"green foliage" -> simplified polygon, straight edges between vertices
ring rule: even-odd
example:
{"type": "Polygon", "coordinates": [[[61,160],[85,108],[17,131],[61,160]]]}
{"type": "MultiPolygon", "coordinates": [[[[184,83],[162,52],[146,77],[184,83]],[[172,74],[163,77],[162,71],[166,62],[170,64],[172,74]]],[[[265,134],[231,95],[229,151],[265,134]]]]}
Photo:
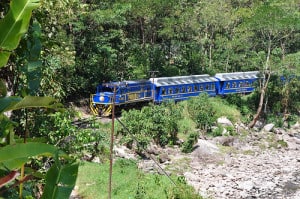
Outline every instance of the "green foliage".
{"type": "Polygon", "coordinates": [[[75,185],[78,170],[79,164],[69,164],[65,166],[57,165],[53,164],[47,173],[46,178],[46,184],[44,190],[43,196],[40,198],[44,199],[48,199],[53,198],[53,199],[60,198],[68,198],[70,195],[75,185]]]}
{"type": "Polygon", "coordinates": [[[131,110],[122,114],[122,120],[125,124],[129,131],[128,133],[125,129],[120,129],[119,133],[121,133],[124,137],[122,138],[125,143],[132,144],[136,139],[141,147],[145,148],[149,143],[152,139],[156,143],[162,146],[169,144],[175,144],[177,139],[178,127],[178,121],[182,118],[181,112],[182,108],[177,104],[170,102],[159,105],[152,105],[143,107],[141,111],[135,110],[131,110]]]}
{"type": "MultiPolygon", "coordinates": [[[[190,198],[201,199],[202,197],[196,193],[194,189],[186,183],[183,177],[170,176],[176,182],[176,186],[172,184],[170,180],[166,176],[155,174],[146,174],[137,169],[136,162],[131,160],[117,159],[113,165],[112,186],[112,198],[158,198],[162,199],[181,198],[190,198]]],[[[77,183],[79,195],[85,198],[89,198],[102,199],[107,198],[108,194],[107,192],[108,182],[108,164],[99,164],[87,162],[83,162],[79,168],[79,173],[77,183]]]]}
{"type": "MultiPolygon", "coordinates": [[[[1,79],[0,89],[1,90],[0,101],[0,128],[1,132],[0,137],[1,141],[0,156],[0,174],[1,182],[0,186],[4,192],[8,190],[8,198],[16,194],[13,190],[15,185],[11,183],[15,180],[18,168],[22,170],[19,180],[25,182],[16,183],[19,187],[19,197],[33,198],[29,192],[27,192],[26,187],[33,188],[32,183],[28,186],[22,186],[31,178],[27,178],[31,176],[44,179],[42,175],[36,175],[36,171],[28,161],[32,158],[37,158],[41,156],[51,156],[52,160],[52,167],[56,169],[57,173],[53,172],[54,169],[46,170],[47,175],[46,182],[45,187],[51,187],[51,189],[44,189],[42,197],[47,198],[53,198],[48,195],[54,193],[56,198],[68,198],[75,184],[77,173],[78,164],[67,162],[72,159],[63,153],[56,146],[41,143],[25,142],[28,135],[27,120],[25,126],[24,143],[14,143],[14,131],[15,123],[11,121],[4,113],[9,111],[16,110],[36,108],[44,108],[57,109],[63,107],[55,99],[48,97],[27,96],[27,92],[23,97],[17,97],[7,96],[7,90],[1,79]],[[65,186],[62,190],[60,186],[65,186]],[[26,173],[24,177],[24,169],[26,173]],[[58,192],[52,190],[59,190],[58,192]],[[27,169],[25,169],[25,163],[27,169]]],[[[27,30],[31,15],[32,10],[39,5],[39,1],[22,0],[17,3],[11,0],[10,10],[0,22],[1,33],[0,34],[0,67],[5,65],[12,50],[14,50],[19,44],[20,39],[27,30]]],[[[40,75],[37,71],[40,65],[38,60],[40,49],[38,42],[35,42],[36,45],[30,45],[28,71],[29,76],[28,83],[28,88],[35,93],[39,83],[39,79],[40,75]]],[[[39,33],[38,27],[36,26],[36,33],[39,33]]]]}
{"type": "Polygon", "coordinates": [[[15,1],[11,1],[10,6],[9,12],[5,16],[4,18],[0,20],[0,29],[2,30],[0,33],[0,67],[5,66],[11,53],[19,44],[21,38],[27,31],[31,16],[31,11],[39,6],[39,0],[22,0],[17,2],[15,1]]]}
{"type": "Polygon", "coordinates": [[[213,106],[209,99],[209,97],[207,93],[202,93],[197,97],[191,98],[188,102],[187,104],[189,113],[191,118],[196,122],[198,128],[202,129],[203,130],[210,130],[213,124],[216,120],[215,111],[213,108],[213,106]]]}
{"type": "Polygon", "coordinates": [[[84,122],[89,126],[82,128],[76,127],[73,123],[76,114],[77,113],[71,110],[66,110],[63,112],[57,112],[50,114],[43,114],[36,118],[35,122],[32,128],[32,131],[35,132],[35,136],[40,137],[46,138],[47,142],[57,146],[71,155],[80,158],[84,158],[85,155],[90,154],[94,157],[96,156],[101,158],[103,161],[107,159],[108,153],[109,134],[108,131],[109,129],[101,124],[93,118],[84,122]]]}
{"type": "Polygon", "coordinates": [[[224,132],[224,127],[220,125],[218,125],[217,128],[213,129],[212,134],[213,137],[222,136],[223,130],[224,132]]]}
{"type": "Polygon", "coordinates": [[[182,150],[182,152],[187,153],[188,153],[192,152],[194,148],[194,144],[197,143],[198,139],[198,135],[199,137],[198,133],[194,132],[195,133],[190,133],[188,136],[187,140],[183,143],[182,150]]]}
{"type": "Polygon", "coordinates": [[[187,187],[187,183],[184,177],[181,176],[176,179],[176,187],[173,188],[166,191],[166,198],[169,199],[179,199],[183,198],[190,199],[201,199],[204,198],[197,193],[195,191],[192,187],[188,186],[187,187]]]}
{"type": "Polygon", "coordinates": [[[208,99],[210,100],[214,110],[215,114],[217,118],[226,116],[231,122],[236,123],[234,122],[239,122],[241,117],[239,110],[236,107],[236,106],[228,104],[224,99],[219,97],[214,97],[216,98],[212,98],[208,99]]]}
{"type": "MultiPolygon", "coordinates": [[[[1,156],[0,161],[0,170],[13,170],[20,169],[24,164],[28,162],[30,157],[47,156],[51,156],[55,160],[52,167],[57,169],[60,173],[60,175],[53,173],[52,169],[47,172],[47,176],[53,177],[50,179],[46,178],[46,187],[50,186],[54,189],[62,189],[59,187],[68,185],[68,189],[61,190],[56,196],[59,197],[66,198],[66,196],[69,196],[75,184],[77,173],[76,168],[78,168],[78,164],[75,163],[71,165],[67,163],[63,166],[61,164],[59,158],[65,158],[65,160],[70,159],[66,154],[62,152],[56,147],[52,145],[45,144],[39,143],[19,143],[12,145],[8,145],[0,148],[0,152],[1,156]],[[70,167],[74,168],[72,170],[66,169],[70,167]],[[55,177],[59,177],[60,179],[55,180],[55,177]],[[64,181],[66,180],[66,175],[68,181],[64,181]]],[[[53,193],[52,190],[45,189],[42,197],[49,198],[48,195],[53,193]]],[[[34,170],[29,170],[33,173],[27,173],[27,175],[34,175],[34,170]]],[[[8,185],[5,181],[1,186],[8,185]]],[[[9,177],[9,173],[8,175],[3,177],[9,177]]]]}

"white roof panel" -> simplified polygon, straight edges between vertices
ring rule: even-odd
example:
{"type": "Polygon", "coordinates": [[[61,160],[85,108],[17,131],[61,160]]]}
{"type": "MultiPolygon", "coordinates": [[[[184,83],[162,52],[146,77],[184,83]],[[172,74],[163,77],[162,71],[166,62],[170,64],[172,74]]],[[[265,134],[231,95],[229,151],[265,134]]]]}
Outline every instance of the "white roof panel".
{"type": "Polygon", "coordinates": [[[217,78],[218,78],[222,81],[230,80],[234,80],[239,79],[237,80],[248,79],[254,79],[259,78],[259,71],[252,71],[248,72],[242,72],[226,73],[218,73],[214,76],[217,78]]]}
{"type": "Polygon", "coordinates": [[[154,83],[157,86],[163,86],[185,84],[190,84],[208,82],[214,82],[219,81],[214,77],[212,77],[206,74],[204,75],[197,75],[183,76],[169,77],[151,78],[150,81],[154,83]]]}

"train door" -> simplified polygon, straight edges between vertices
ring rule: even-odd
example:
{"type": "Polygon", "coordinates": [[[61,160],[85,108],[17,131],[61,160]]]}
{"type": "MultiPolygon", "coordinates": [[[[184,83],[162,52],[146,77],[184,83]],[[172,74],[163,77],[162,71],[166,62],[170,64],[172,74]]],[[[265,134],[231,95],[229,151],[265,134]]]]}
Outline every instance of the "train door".
{"type": "Polygon", "coordinates": [[[126,100],[126,95],[127,91],[126,93],[126,87],[120,87],[118,92],[119,96],[119,103],[123,103],[126,102],[127,98],[126,100]]]}

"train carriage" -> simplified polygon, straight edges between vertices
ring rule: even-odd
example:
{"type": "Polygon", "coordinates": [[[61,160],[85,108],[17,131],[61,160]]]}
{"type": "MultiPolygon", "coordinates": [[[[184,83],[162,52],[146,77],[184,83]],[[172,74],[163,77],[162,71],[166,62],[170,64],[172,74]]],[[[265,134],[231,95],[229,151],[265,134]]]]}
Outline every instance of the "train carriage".
{"type": "Polygon", "coordinates": [[[251,71],[249,72],[244,72],[224,73],[218,73],[214,76],[219,80],[219,85],[217,88],[217,93],[220,95],[224,95],[236,93],[246,93],[244,94],[250,93],[254,91],[254,86],[253,84],[258,80],[259,76],[259,71],[251,71]]]}
{"type": "Polygon", "coordinates": [[[203,92],[207,92],[211,96],[216,96],[216,88],[219,81],[214,77],[210,76],[206,74],[204,75],[179,76],[175,77],[168,77],[152,78],[151,80],[154,85],[154,103],[160,103],[164,101],[172,100],[176,101],[180,101],[188,99],[190,97],[197,96],[203,92]]]}

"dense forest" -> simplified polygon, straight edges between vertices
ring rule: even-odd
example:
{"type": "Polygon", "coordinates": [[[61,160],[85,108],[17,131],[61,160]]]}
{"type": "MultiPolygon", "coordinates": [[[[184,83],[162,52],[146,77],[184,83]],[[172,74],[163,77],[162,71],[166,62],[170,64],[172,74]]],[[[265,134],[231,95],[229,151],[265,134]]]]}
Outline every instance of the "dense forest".
{"type": "MultiPolygon", "coordinates": [[[[252,107],[251,118],[258,119],[262,112],[288,120],[290,117],[299,116],[300,110],[300,5],[298,0],[138,0],[22,0],[22,4],[16,5],[15,1],[3,0],[0,4],[0,76],[2,80],[0,86],[0,127],[1,147],[13,144],[13,135],[18,135],[26,141],[26,137],[37,137],[46,135],[50,124],[57,124],[64,135],[75,130],[58,117],[47,123],[43,120],[49,109],[61,110],[62,104],[87,98],[95,91],[96,85],[102,82],[149,78],[154,70],[157,77],[182,75],[213,74],[220,72],[250,71],[257,70],[266,78],[259,86],[256,95],[248,105],[252,107]],[[5,19],[13,16],[9,9],[24,6],[30,11],[22,17],[28,20],[28,25],[22,25],[21,32],[16,32],[16,26],[11,33],[4,30],[11,21],[5,19]],[[12,43],[16,43],[15,48],[6,44],[7,40],[12,43]],[[8,111],[13,111],[11,118],[3,113],[8,111]],[[14,32],[18,35],[17,39],[9,38],[14,32]],[[38,107],[47,108],[46,112],[38,107]],[[31,108],[38,108],[34,112],[31,108]]],[[[45,146],[44,150],[27,153],[26,157],[49,153],[53,155],[58,170],[52,169],[50,175],[59,171],[74,172],[79,168],[70,157],[62,156],[66,159],[62,167],[56,148],[45,146]]],[[[21,167],[20,160],[18,164],[8,164],[0,176],[8,176],[6,171],[21,167]]],[[[50,181],[50,185],[45,187],[45,193],[53,192],[50,181]]],[[[51,139],[54,146],[59,140],[55,134],[51,139]]],[[[30,146],[21,145],[17,150],[29,150],[30,146]]],[[[25,157],[19,156],[12,160],[0,160],[3,161],[15,161],[25,157]]],[[[61,113],[65,118],[70,117],[61,113]]],[[[161,118],[166,114],[161,113],[161,118]]]]}

